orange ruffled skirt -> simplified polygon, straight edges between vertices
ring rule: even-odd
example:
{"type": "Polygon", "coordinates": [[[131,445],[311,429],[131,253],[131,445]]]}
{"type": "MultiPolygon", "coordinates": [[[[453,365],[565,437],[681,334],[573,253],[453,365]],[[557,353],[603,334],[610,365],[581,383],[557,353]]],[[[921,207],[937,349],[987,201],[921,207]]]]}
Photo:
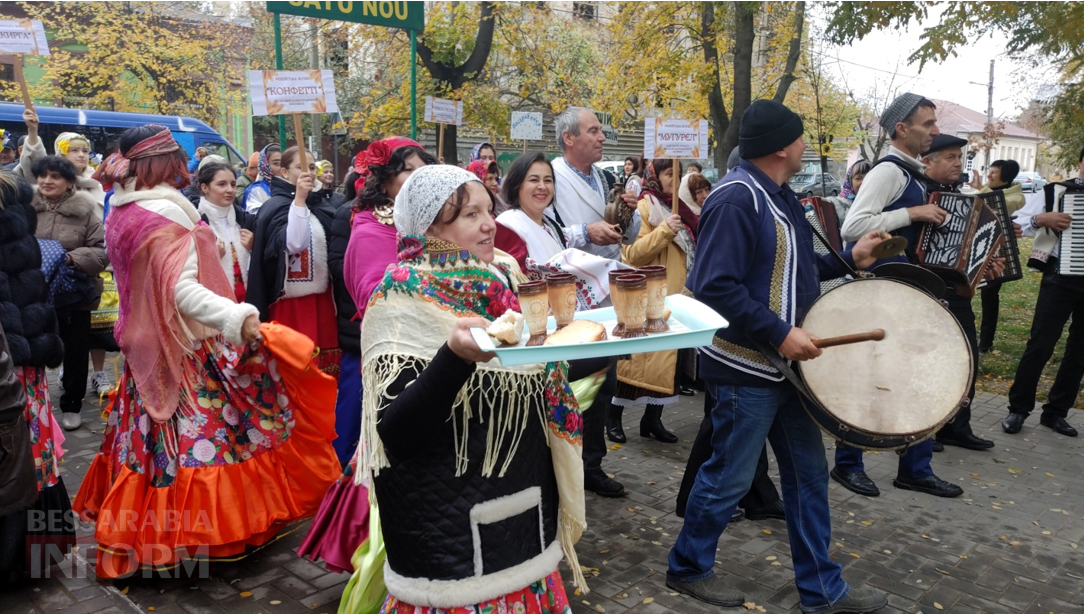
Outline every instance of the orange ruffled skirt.
{"type": "Polygon", "coordinates": [[[336,381],[312,364],[313,343],[304,335],[275,323],[261,325],[264,343],[255,349],[230,347],[221,337],[209,338],[185,361],[187,386],[181,391],[182,405],[168,422],[154,423],[144,409],[127,365],[109,409],[108,425],[100,452],[95,456],[72,507],[83,519],[96,521],[97,575],[112,578],[132,574],[144,566],[167,570],[185,559],[229,560],[244,555],[249,548],[264,545],[287,526],[314,514],[329,486],[340,476],[340,466],[333,448],[336,381]]]}

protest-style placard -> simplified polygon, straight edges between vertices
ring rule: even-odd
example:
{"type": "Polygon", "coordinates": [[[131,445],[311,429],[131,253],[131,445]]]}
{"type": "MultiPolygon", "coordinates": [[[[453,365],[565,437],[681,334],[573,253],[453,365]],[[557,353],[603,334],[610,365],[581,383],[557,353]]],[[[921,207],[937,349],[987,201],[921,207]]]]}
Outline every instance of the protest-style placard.
{"type": "Polygon", "coordinates": [[[23,70],[23,55],[50,55],[48,44],[43,25],[39,20],[23,20],[0,20],[0,54],[14,56],[12,62],[15,79],[19,83],[24,104],[27,109],[33,108],[23,70]]]}
{"type": "Polygon", "coordinates": [[[458,125],[462,124],[463,106],[462,101],[451,100],[435,98],[431,96],[427,96],[425,102],[424,121],[433,123],[458,125]]]}
{"type": "Polygon", "coordinates": [[[253,114],[257,116],[302,113],[331,113],[338,112],[337,100],[331,70],[289,71],[263,70],[253,70],[248,72],[253,114]]]}
{"type": "Polygon", "coordinates": [[[708,121],[702,120],[647,118],[645,122],[645,131],[644,154],[645,158],[699,159],[705,157],[708,151],[708,121]]]}
{"type": "Polygon", "coordinates": [[[543,114],[539,112],[512,112],[511,117],[511,140],[542,140],[543,136],[543,114]]]}
{"type": "Polygon", "coordinates": [[[46,35],[41,21],[23,20],[0,20],[0,54],[25,55],[49,55],[49,50],[46,35]]]}

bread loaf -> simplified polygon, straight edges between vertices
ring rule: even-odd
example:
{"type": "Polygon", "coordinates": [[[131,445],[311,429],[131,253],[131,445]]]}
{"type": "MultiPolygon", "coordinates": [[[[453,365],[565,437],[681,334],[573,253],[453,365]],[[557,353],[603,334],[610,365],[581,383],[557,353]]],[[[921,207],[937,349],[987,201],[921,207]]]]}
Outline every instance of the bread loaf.
{"type": "Polygon", "coordinates": [[[544,344],[548,346],[588,343],[605,340],[607,338],[604,326],[597,322],[586,320],[574,320],[564,328],[549,335],[544,344]]]}
{"type": "Polygon", "coordinates": [[[491,323],[487,328],[487,334],[503,345],[516,345],[521,341],[524,323],[524,317],[520,313],[512,311],[506,311],[501,317],[491,323]]]}

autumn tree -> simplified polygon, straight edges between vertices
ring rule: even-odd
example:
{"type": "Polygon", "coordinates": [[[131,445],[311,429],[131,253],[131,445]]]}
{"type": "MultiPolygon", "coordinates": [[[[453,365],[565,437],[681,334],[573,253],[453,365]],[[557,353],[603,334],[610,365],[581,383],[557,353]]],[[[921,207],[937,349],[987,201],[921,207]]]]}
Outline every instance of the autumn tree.
{"type": "MultiPolygon", "coordinates": [[[[52,54],[43,60],[44,78],[30,84],[32,98],[52,100],[57,106],[80,106],[171,115],[190,115],[215,124],[224,112],[231,113],[245,108],[243,29],[202,18],[193,3],[132,2],[19,2],[19,6],[29,18],[43,21],[50,33],[52,54]]],[[[15,84],[2,85],[4,97],[12,99],[15,84]]]]}
{"type": "Polygon", "coordinates": [[[609,28],[610,37],[615,41],[615,52],[606,70],[606,82],[620,85],[601,90],[597,106],[627,121],[638,120],[644,108],[652,114],[676,114],[709,118],[715,144],[714,160],[717,167],[723,168],[730,151],[737,143],[741,116],[755,95],[783,101],[796,78],[795,72],[801,53],[805,14],[805,2],[762,3],[746,2],[646,2],[624,7],[609,28]],[[753,62],[758,29],[767,40],[765,59],[753,62]]]}
{"type": "Polygon", "coordinates": [[[896,29],[917,22],[923,25],[922,43],[908,59],[920,67],[929,61],[940,61],[958,53],[958,49],[970,40],[991,34],[1004,40],[1006,52],[1016,59],[1041,58],[1042,62],[1055,64],[1059,69],[1058,94],[1048,101],[1048,131],[1053,141],[1061,146],[1063,162],[1075,166],[1084,128],[1084,47],[1084,2],[958,2],[935,3],[926,2],[830,2],[833,16],[828,27],[828,35],[831,41],[841,45],[862,38],[874,30],[896,29]]]}

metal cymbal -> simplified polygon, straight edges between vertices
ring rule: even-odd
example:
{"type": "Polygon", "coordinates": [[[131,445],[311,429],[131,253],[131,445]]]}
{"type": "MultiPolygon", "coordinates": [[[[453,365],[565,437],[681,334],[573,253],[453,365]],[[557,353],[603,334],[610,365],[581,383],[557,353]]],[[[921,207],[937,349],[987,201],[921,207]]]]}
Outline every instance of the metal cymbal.
{"type": "Polygon", "coordinates": [[[877,259],[882,259],[898,255],[904,253],[907,247],[908,243],[906,238],[901,236],[897,236],[885,240],[876,246],[871,251],[871,255],[877,259]]]}

